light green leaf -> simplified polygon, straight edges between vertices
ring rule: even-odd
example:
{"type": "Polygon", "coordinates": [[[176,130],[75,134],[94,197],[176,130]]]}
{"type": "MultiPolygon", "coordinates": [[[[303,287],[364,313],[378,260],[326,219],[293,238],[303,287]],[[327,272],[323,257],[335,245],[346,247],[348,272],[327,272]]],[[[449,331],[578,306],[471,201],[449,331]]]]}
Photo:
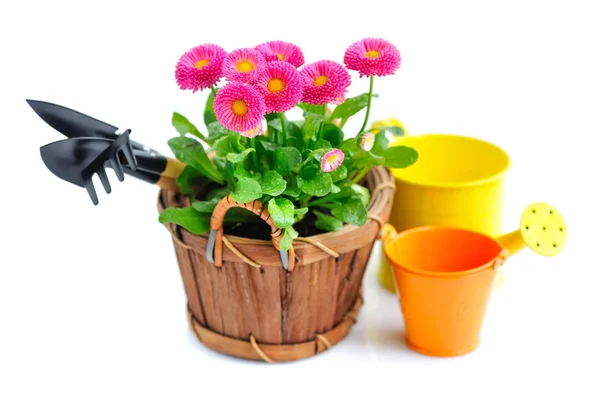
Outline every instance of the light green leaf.
{"type": "Polygon", "coordinates": [[[306,208],[298,208],[294,209],[294,214],[297,215],[303,215],[307,213],[308,212],[308,208],[304,207],[306,208]]]}
{"type": "Polygon", "coordinates": [[[370,194],[369,190],[365,187],[358,184],[354,184],[350,187],[356,195],[354,196],[360,199],[363,204],[367,207],[369,203],[370,199],[370,194]]]}
{"type": "Polygon", "coordinates": [[[184,116],[174,111],[172,118],[172,124],[182,137],[187,133],[191,134],[198,137],[204,137],[192,123],[184,116]]]}
{"type": "Polygon", "coordinates": [[[294,168],[302,162],[302,158],[301,154],[297,148],[291,147],[279,147],[274,152],[274,157],[275,169],[279,174],[283,176],[287,176],[291,173],[294,168]]]}
{"type": "Polygon", "coordinates": [[[304,125],[302,129],[303,137],[304,141],[307,142],[312,140],[316,140],[316,136],[323,120],[323,116],[318,114],[312,113],[306,113],[306,119],[304,125]]]}
{"type": "Polygon", "coordinates": [[[298,186],[301,190],[303,192],[310,195],[320,197],[324,196],[332,192],[332,188],[334,187],[330,173],[324,173],[319,170],[315,175],[309,178],[303,177],[299,175],[297,179],[298,186]]]}
{"type": "Polygon", "coordinates": [[[390,168],[405,168],[413,164],[417,161],[418,157],[417,151],[410,147],[404,146],[394,146],[386,149],[383,153],[384,162],[384,166],[390,168]]]}
{"type": "Polygon", "coordinates": [[[366,168],[375,166],[379,166],[383,164],[383,158],[372,153],[367,151],[359,150],[355,155],[353,159],[353,163],[356,168],[360,170],[366,168]]]}
{"type": "Polygon", "coordinates": [[[193,234],[202,234],[207,233],[210,229],[210,215],[203,214],[190,207],[185,208],[168,208],[162,211],[159,215],[159,223],[174,223],[188,230],[193,234]]]}
{"type": "Polygon", "coordinates": [[[318,211],[312,211],[317,217],[317,221],[316,219],[315,225],[318,229],[329,232],[335,232],[340,230],[343,226],[343,222],[335,217],[324,214],[318,211]]]}
{"type": "Polygon", "coordinates": [[[406,132],[405,131],[402,127],[396,126],[386,126],[382,127],[378,127],[374,129],[371,130],[377,130],[381,132],[377,134],[388,132],[393,136],[396,137],[405,136],[406,132]]]}
{"type": "Polygon", "coordinates": [[[241,161],[245,160],[249,153],[253,152],[256,150],[253,148],[248,148],[243,151],[244,152],[238,153],[230,153],[226,155],[227,160],[235,164],[238,163],[243,162],[241,161]]]}
{"type": "Polygon", "coordinates": [[[207,142],[212,145],[218,139],[224,136],[235,135],[239,136],[239,133],[227,129],[223,126],[217,121],[209,123],[208,128],[208,135],[207,142]]]}
{"type": "Polygon", "coordinates": [[[262,190],[260,184],[255,180],[251,178],[241,178],[235,185],[234,191],[231,195],[232,199],[237,202],[244,203],[258,199],[262,196],[262,190]]]}
{"type": "Polygon", "coordinates": [[[289,250],[289,249],[292,245],[292,240],[298,237],[298,233],[292,226],[288,226],[285,230],[284,234],[280,242],[280,250],[285,251],[289,250]]]}
{"type": "Polygon", "coordinates": [[[281,194],[285,190],[287,183],[280,174],[275,171],[269,170],[263,174],[262,181],[262,193],[268,195],[273,196],[277,196],[281,194]]]}
{"type": "Polygon", "coordinates": [[[336,217],[342,220],[347,223],[357,226],[361,226],[365,224],[367,219],[367,211],[366,207],[360,199],[352,198],[345,204],[337,206],[331,209],[331,213],[336,217]]]}
{"type": "Polygon", "coordinates": [[[192,207],[197,211],[203,213],[212,213],[215,207],[220,200],[221,199],[219,199],[215,197],[210,200],[206,201],[197,201],[193,203],[192,202],[192,207]]]}
{"type": "Polygon", "coordinates": [[[223,184],[223,177],[210,160],[207,155],[201,143],[189,137],[176,137],[169,140],[168,144],[176,158],[187,165],[190,166],[199,171],[212,180],[220,184],[223,184]]]}
{"type": "Polygon", "coordinates": [[[382,132],[381,132],[376,135],[375,134],[375,139],[373,147],[371,150],[372,153],[376,155],[381,156],[383,153],[388,147],[388,140],[386,135],[382,132]]]}
{"type": "Polygon", "coordinates": [[[347,176],[347,169],[343,164],[339,166],[333,171],[328,173],[332,176],[331,177],[333,182],[337,182],[342,180],[346,178],[347,176]]]}
{"type": "Polygon", "coordinates": [[[291,226],[294,222],[294,207],[293,203],[289,200],[284,198],[272,198],[268,203],[268,207],[269,213],[271,217],[275,223],[277,227],[281,228],[285,228],[291,226]]]}
{"type": "Polygon", "coordinates": [[[349,118],[363,109],[368,105],[369,93],[364,93],[359,96],[348,98],[341,104],[336,107],[332,115],[332,119],[343,118],[349,118]]]}

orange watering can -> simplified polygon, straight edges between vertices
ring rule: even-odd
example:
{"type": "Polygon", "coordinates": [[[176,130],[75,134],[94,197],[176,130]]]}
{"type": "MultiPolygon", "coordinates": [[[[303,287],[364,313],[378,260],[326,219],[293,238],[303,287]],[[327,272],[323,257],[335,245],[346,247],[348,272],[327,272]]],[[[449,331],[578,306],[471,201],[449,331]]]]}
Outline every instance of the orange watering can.
{"type": "Polygon", "coordinates": [[[418,227],[397,233],[393,226],[386,224],[383,229],[383,246],[385,255],[393,269],[394,279],[405,323],[407,345],[415,351],[434,356],[453,356],[465,354],[475,349],[479,344],[479,336],[489,299],[497,272],[509,256],[528,246],[540,255],[554,256],[562,250],[566,241],[566,226],[562,216],[556,209],[546,203],[536,203],[527,207],[521,216],[520,229],[494,239],[484,234],[470,230],[452,227],[434,226],[418,227]]]}

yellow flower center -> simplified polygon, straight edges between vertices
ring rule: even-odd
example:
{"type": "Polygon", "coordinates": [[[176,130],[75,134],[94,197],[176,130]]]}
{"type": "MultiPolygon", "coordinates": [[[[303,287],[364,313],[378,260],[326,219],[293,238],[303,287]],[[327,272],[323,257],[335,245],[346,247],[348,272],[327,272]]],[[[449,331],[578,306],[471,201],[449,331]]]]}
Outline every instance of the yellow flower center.
{"type": "Polygon", "coordinates": [[[209,61],[210,60],[202,59],[200,60],[198,60],[194,65],[196,68],[201,70],[201,69],[207,65],[208,65],[209,61]]]}
{"type": "Polygon", "coordinates": [[[379,52],[375,50],[371,50],[366,53],[365,56],[369,58],[379,58],[381,56],[379,52]]]}
{"type": "Polygon", "coordinates": [[[267,85],[267,87],[268,91],[272,93],[276,93],[280,92],[285,89],[285,82],[281,79],[277,78],[274,78],[270,79],[267,85]]]}
{"type": "Polygon", "coordinates": [[[279,53],[278,52],[277,56],[280,61],[284,61],[285,60],[285,56],[283,54],[279,53]]]}
{"type": "Polygon", "coordinates": [[[322,86],[328,82],[328,80],[327,76],[321,75],[322,76],[318,76],[314,81],[314,85],[317,86],[322,86]]]}
{"type": "Polygon", "coordinates": [[[254,64],[252,62],[245,60],[238,62],[236,66],[238,72],[248,72],[254,70],[255,68],[254,64]]]}
{"type": "Polygon", "coordinates": [[[239,99],[232,102],[231,108],[232,112],[237,116],[241,117],[245,116],[248,112],[248,108],[246,103],[243,99],[239,99]]]}
{"type": "Polygon", "coordinates": [[[336,154],[333,154],[329,156],[326,160],[327,163],[330,164],[328,163],[333,163],[336,159],[337,158],[336,154]]]}

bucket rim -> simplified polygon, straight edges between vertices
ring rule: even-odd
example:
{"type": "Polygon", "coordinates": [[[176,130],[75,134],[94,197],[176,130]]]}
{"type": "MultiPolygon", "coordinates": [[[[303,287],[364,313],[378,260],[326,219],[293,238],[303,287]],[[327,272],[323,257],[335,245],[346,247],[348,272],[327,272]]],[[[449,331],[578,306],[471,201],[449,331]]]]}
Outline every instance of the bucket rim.
{"type": "Polygon", "coordinates": [[[502,259],[503,247],[497,240],[490,236],[473,230],[463,228],[448,226],[422,226],[405,230],[399,233],[391,239],[388,243],[384,243],[383,248],[384,254],[390,265],[394,269],[399,269],[412,274],[443,279],[451,279],[460,278],[476,274],[482,272],[499,264],[497,260],[502,259]],[[427,230],[448,230],[465,232],[485,238],[492,241],[498,245],[499,249],[498,254],[491,260],[477,267],[465,270],[447,272],[433,271],[425,270],[399,264],[389,257],[386,249],[391,243],[408,235],[427,230]]]}
{"type": "Polygon", "coordinates": [[[420,181],[398,176],[394,168],[390,168],[393,177],[397,182],[427,188],[437,188],[460,189],[483,185],[489,183],[502,179],[510,168],[512,163],[511,159],[507,152],[499,146],[487,140],[465,135],[449,133],[424,133],[420,134],[401,136],[390,141],[390,147],[405,140],[440,137],[449,138],[457,138],[469,141],[474,141],[488,146],[498,151],[505,159],[505,163],[502,169],[497,173],[484,177],[467,181],[452,181],[446,182],[433,180],[429,181],[420,181]]]}

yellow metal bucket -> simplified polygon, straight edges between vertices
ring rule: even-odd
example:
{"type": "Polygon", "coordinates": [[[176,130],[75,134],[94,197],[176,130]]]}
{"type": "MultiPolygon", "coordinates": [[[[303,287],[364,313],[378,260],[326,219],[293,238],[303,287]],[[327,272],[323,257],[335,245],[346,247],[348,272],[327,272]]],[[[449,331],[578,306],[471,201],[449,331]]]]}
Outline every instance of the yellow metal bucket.
{"type": "MultiPolygon", "coordinates": [[[[426,134],[396,137],[389,145],[404,145],[414,148],[419,154],[419,160],[407,169],[392,169],[397,188],[389,222],[399,232],[420,226],[442,226],[463,228],[490,236],[496,236],[502,233],[504,177],[510,165],[510,160],[506,152],[494,144],[478,139],[464,136],[447,134],[426,134]]],[[[381,285],[393,292],[395,291],[392,269],[383,255],[378,275],[381,285]]]]}

